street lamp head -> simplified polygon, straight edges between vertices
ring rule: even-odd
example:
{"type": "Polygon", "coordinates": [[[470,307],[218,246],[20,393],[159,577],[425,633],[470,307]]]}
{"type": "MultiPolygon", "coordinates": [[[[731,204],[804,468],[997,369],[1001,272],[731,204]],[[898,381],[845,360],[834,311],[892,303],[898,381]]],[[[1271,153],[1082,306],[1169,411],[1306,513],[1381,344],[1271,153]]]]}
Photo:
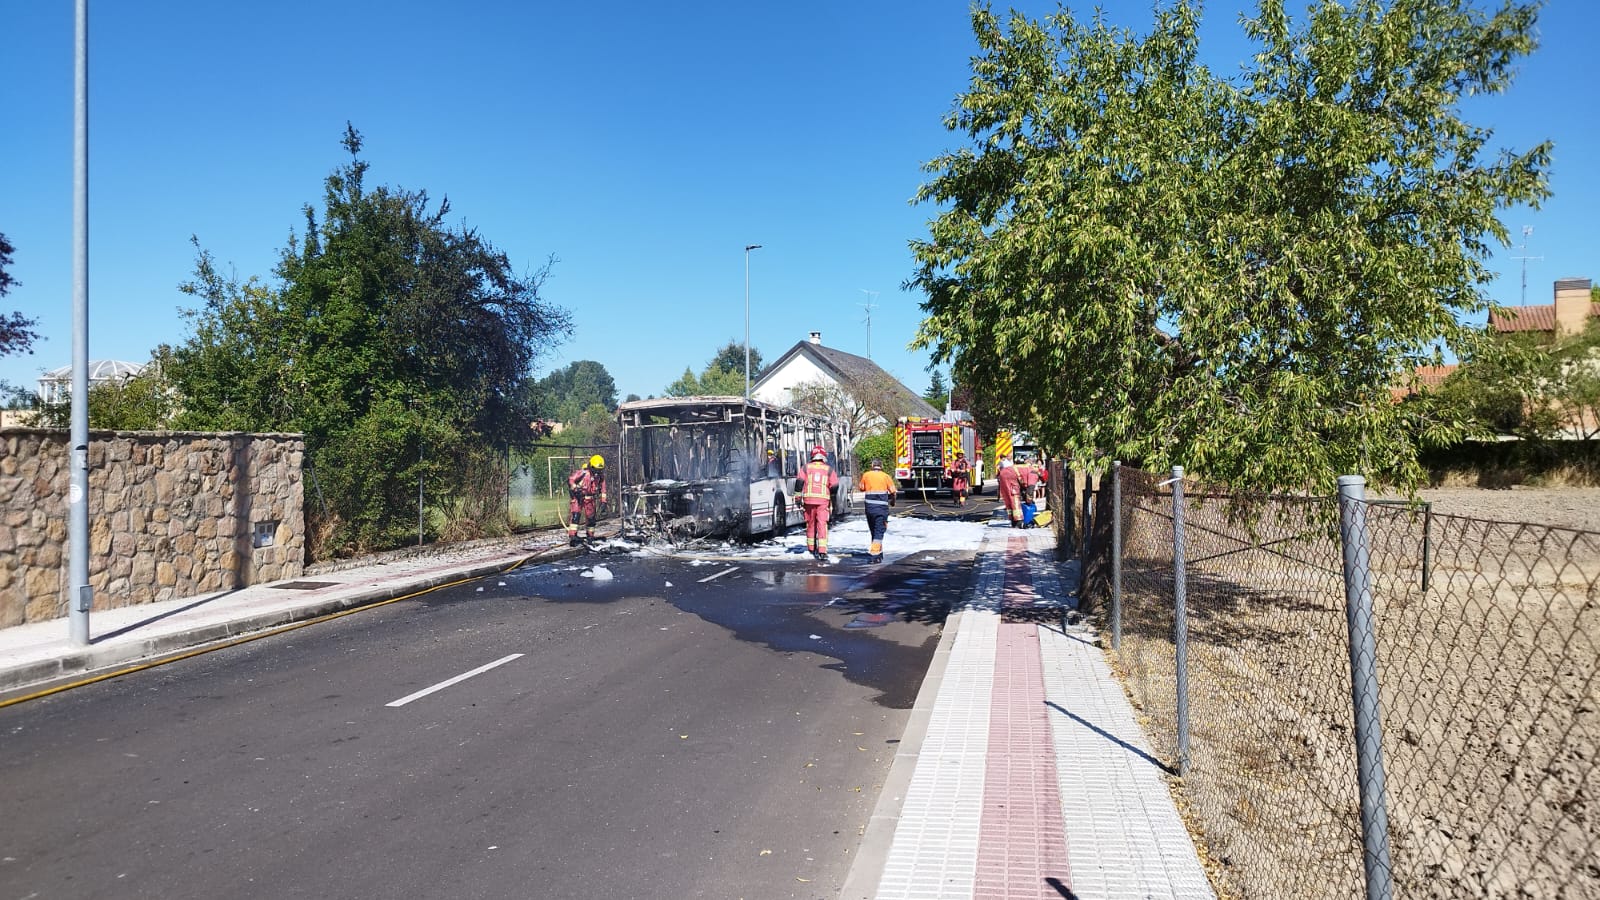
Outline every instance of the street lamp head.
{"type": "Polygon", "coordinates": [[[744,248],[746,252],[756,249],[760,249],[763,245],[754,244],[752,245],[748,245],[744,248]]]}

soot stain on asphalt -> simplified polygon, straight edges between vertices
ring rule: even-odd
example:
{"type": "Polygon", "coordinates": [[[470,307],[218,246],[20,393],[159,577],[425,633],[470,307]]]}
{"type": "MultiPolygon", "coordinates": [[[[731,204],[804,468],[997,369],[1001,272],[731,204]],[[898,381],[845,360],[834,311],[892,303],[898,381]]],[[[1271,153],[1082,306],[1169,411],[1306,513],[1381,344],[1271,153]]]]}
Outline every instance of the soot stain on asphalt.
{"type": "Polygon", "coordinates": [[[879,691],[872,701],[889,709],[911,709],[942,626],[953,603],[960,599],[970,583],[972,567],[969,556],[939,554],[927,563],[927,553],[887,566],[867,568],[840,564],[823,569],[753,568],[738,580],[699,586],[713,589],[675,592],[666,597],[675,607],[729,630],[736,639],[786,653],[806,652],[836,660],[821,667],[838,672],[851,682],[879,691]],[[925,639],[915,644],[889,639],[873,631],[894,622],[918,623],[931,627],[925,639]]]}
{"type": "MultiPolygon", "coordinates": [[[[698,580],[719,570],[710,566],[685,570],[683,559],[602,557],[593,562],[563,561],[505,574],[491,591],[469,593],[466,598],[598,606],[643,596],[660,597],[679,610],[726,629],[735,639],[786,654],[809,653],[835,660],[821,667],[839,673],[849,681],[879,692],[872,702],[889,709],[911,709],[949,610],[969,591],[975,570],[971,555],[958,552],[918,553],[887,565],[870,565],[848,556],[831,566],[816,566],[808,560],[762,559],[726,563],[740,570],[705,584],[698,580]],[[881,630],[897,623],[922,624],[930,630],[922,641],[889,638],[881,630]],[[593,577],[597,566],[605,568],[613,577],[593,577]]],[[[461,599],[434,595],[419,600],[446,603],[461,599]]]]}

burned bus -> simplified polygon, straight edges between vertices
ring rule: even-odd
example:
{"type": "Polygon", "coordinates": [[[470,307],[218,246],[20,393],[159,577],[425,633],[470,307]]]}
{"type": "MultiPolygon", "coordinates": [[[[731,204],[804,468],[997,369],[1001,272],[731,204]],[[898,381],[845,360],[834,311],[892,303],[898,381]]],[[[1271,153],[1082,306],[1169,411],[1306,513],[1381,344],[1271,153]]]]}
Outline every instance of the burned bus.
{"type": "Polygon", "coordinates": [[[846,514],[855,469],[844,424],[822,417],[741,397],[676,397],[625,402],[618,408],[621,450],[620,489],[626,528],[649,537],[662,537],[677,543],[700,536],[751,539],[766,535],[782,536],[790,525],[803,522],[802,512],[794,502],[794,482],[814,446],[823,447],[841,480],[833,504],[835,519],[846,514]]]}

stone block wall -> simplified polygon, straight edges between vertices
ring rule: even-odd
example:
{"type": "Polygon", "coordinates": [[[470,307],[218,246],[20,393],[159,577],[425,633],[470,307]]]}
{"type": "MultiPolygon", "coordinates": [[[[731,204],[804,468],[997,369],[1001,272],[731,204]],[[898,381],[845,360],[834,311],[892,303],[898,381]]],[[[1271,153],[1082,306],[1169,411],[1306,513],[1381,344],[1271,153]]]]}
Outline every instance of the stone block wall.
{"type": "MultiPolygon", "coordinates": [[[[301,575],[304,564],[302,465],[305,445],[301,435],[275,434],[91,431],[89,450],[89,582],[93,590],[93,609],[106,609],[215,592],[301,575]]],[[[66,616],[69,583],[69,432],[61,429],[0,429],[0,627],[66,616]]]]}

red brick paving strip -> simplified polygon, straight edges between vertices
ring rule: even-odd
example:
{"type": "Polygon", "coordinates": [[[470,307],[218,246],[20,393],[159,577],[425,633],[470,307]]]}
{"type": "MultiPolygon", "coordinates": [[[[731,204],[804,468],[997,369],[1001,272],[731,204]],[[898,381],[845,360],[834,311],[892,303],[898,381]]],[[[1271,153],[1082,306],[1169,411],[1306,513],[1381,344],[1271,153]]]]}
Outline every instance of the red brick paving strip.
{"type": "MultiPolygon", "coordinates": [[[[979,837],[975,898],[1061,898],[1070,884],[1065,837],[1051,728],[1046,705],[1037,625],[1002,623],[999,628],[991,708],[983,809],[979,837]]],[[[1032,603],[1037,598],[1027,560],[1027,539],[1019,535],[1011,537],[1007,545],[1002,607],[1032,603]]]]}

